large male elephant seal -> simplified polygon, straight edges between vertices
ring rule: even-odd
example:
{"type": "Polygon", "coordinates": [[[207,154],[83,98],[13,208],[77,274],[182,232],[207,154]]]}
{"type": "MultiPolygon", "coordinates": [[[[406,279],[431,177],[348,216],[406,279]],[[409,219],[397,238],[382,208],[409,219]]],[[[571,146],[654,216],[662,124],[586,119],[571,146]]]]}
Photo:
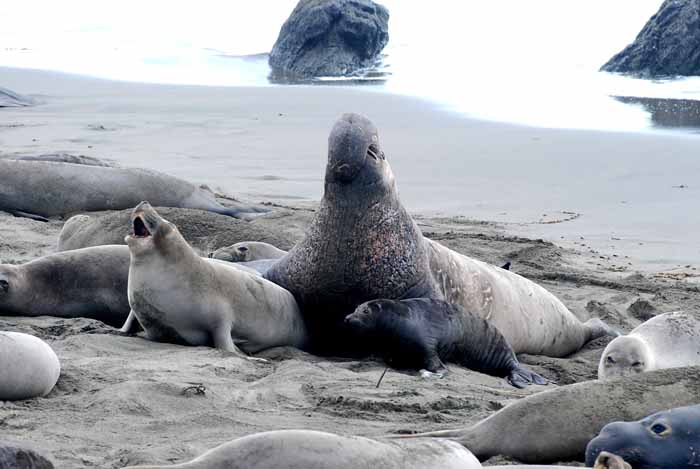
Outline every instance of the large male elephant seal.
{"type": "Polygon", "coordinates": [[[46,395],[53,389],[60,375],[60,363],[54,351],[46,342],[32,335],[16,332],[1,331],[0,336],[0,401],[29,399],[46,395]]]}
{"type": "Polygon", "coordinates": [[[661,410],[700,403],[700,368],[691,367],[658,370],[633,376],[608,380],[598,380],[574,384],[535,394],[517,401],[470,427],[454,430],[441,431],[398,437],[403,438],[431,437],[449,438],[461,443],[481,460],[500,455],[507,456],[527,463],[540,464],[558,461],[583,460],[587,444],[610,422],[636,420],[661,410]]]}
{"type": "Polygon", "coordinates": [[[127,246],[101,246],[51,254],[19,265],[0,264],[0,315],[19,316],[55,316],[67,318],[82,317],[96,319],[113,326],[120,326],[126,319],[130,310],[127,295],[127,286],[130,256],[127,246]]]}
{"type": "Polygon", "coordinates": [[[419,469],[439,468],[444,469],[481,469],[481,464],[471,453],[459,445],[447,440],[432,440],[408,442],[391,441],[379,441],[361,437],[337,435],[323,432],[304,430],[282,430],[254,434],[233,440],[209,451],[188,463],[164,466],[131,466],[125,469],[266,469],[278,468],[293,469],[354,469],[358,468],[419,469]]]}
{"type": "Polygon", "coordinates": [[[155,171],[136,168],[105,167],[61,162],[10,160],[0,159],[0,172],[2,179],[0,186],[0,210],[21,215],[47,217],[70,214],[83,211],[116,210],[132,208],[143,200],[149,200],[156,206],[196,208],[239,218],[246,218],[255,213],[269,211],[265,209],[239,204],[234,207],[224,207],[216,201],[212,192],[175,177],[155,171]]]}
{"type": "Polygon", "coordinates": [[[54,469],[54,466],[49,459],[32,448],[23,444],[19,444],[12,442],[4,441],[0,440],[0,468],[7,469],[54,469]]]}
{"type": "Polygon", "coordinates": [[[557,357],[565,356],[577,350],[588,341],[611,331],[598,319],[583,323],[556,298],[542,287],[514,273],[462,255],[424,237],[399,200],[393,173],[380,146],[377,130],[367,118],[354,114],[344,114],[330,132],[324,192],[318,211],[304,239],[266,272],[265,277],[292,292],[300,304],[317,349],[345,352],[358,346],[356,340],[340,340],[350,334],[342,324],[343,319],[360,304],[375,299],[434,298],[457,304],[488,320],[500,330],[516,353],[542,354],[557,357]]]}
{"type": "Polygon", "coordinates": [[[132,311],[122,331],[129,332],[134,317],[144,329],[149,339],[191,345],[209,345],[248,358],[239,349],[247,353],[254,353],[267,348],[286,345],[302,348],[307,338],[306,329],[295,299],[289,292],[257,275],[244,271],[230,263],[199,257],[181,235],[176,226],[164,219],[145,201],[134,209],[132,217],[132,232],[126,239],[131,255],[128,284],[128,296],[132,311]]]}
{"type": "Polygon", "coordinates": [[[635,469],[694,469],[700,466],[700,404],[658,412],[638,421],[630,422],[611,422],[603,428],[598,436],[589,443],[586,450],[586,463],[591,466],[602,452],[610,452],[622,458],[635,469]]]}
{"type": "Polygon", "coordinates": [[[655,316],[634,329],[629,334],[616,338],[607,345],[600,359],[598,370],[598,378],[602,379],[628,375],[658,369],[700,365],[700,318],[694,315],[683,312],[673,312],[655,316]]]}
{"type": "Polygon", "coordinates": [[[546,384],[546,379],[520,365],[512,349],[500,332],[485,319],[467,312],[462,307],[439,300],[422,298],[403,300],[373,300],[359,306],[354,313],[346,317],[345,322],[362,331],[372,341],[374,350],[378,350],[391,366],[401,368],[423,369],[437,374],[446,371],[443,361],[456,362],[468,368],[497,376],[506,377],[512,385],[521,388],[533,383],[546,384]]]}

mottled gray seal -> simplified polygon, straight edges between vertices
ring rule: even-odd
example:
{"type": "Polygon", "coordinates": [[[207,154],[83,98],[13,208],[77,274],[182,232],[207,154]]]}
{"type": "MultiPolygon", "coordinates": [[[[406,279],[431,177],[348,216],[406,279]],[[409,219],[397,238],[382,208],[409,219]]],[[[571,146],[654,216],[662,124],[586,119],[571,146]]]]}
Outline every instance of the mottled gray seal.
{"type": "Polygon", "coordinates": [[[515,402],[474,425],[463,429],[440,431],[400,437],[405,438],[428,437],[449,438],[461,443],[481,460],[500,455],[511,457],[526,463],[541,464],[558,461],[583,460],[587,444],[610,422],[635,420],[664,409],[697,404],[700,400],[700,368],[691,367],[660,370],[617,379],[591,381],[565,386],[535,394],[515,402]]]}
{"type": "Polygon", "coordinates": [[[468,450],[448,440],[433,440],[408,442],[392,441],[381,441],[355,436],[341,436],[329,433],[306,430],[282,430],[254,434],[231,441],[209,451],[189,462],[175,465],[130,466],[124,469],[261,469],[283,468],[288,469],[346,469],[369,468],[398,469],[481,469],[481,464],[468,450]]]}
{"type": "Polygon", "coordinates": [[[437,373],[447,371],[443,362],[455,362],[474,370],[497,376],[506,377],[511,384],[521,388],[533,383],[546,384],[546,379],[525,368],[519,363],[515,354],[501,333],[485,319],[467,312],[462,307],[439,300],[421,298],[404,300],[373,300],[358,306],[354,313],[346,317],[346,323],[362,331],[372,342],[372,349],[380,352],[387,363],[396,368],[424,369],[430,372],[437,373]]]}
{"type": "Polygon", "coordinates": [[[58,358],[53,350],[46,342],[32,335],[16,332],[0,331],[0,401],[29,399],[46,395],[53,389],[60,375],[60,364],[58,358]]]}
{"type": "Polygon", "coordinates": [[[247,262],[261,260],[279,259],[288,253],[268,243],[252,241],[246,241],[234,244],[230,246],[220,248],[210,254],[210,257],[230,262],[247,262]]]}
{"type": "Polygon", "coordinates": [[[591,466],[602,451],[612,453],[620,457],[635,469],[693,469],[700,466],[700,404],[658,412],[635,422],[613,422],[605,426],[597,437],[590,441],[586,449],[586,463],[591,466]]]}
{"type": "Polygon", "coordinates": [[[55,469],[50,460],[32,448],[23,444],[19,444],[0,440],[0,468],[7,469],[55,469]]]}
{"type": "Polygon", "coordinates": [[[20,265],[0,264],[0,315],[19,316],[40,316],[44,315],[68,318],[82,317],[96,319],[117,327],[123,324],[130,310],[127,295],[127,286],[130,256],[127,246],[101,246],[51,254],[20,265]]]}
{"type": "Polygon", "coordinates": [[[3,182],[0,186],[0,210],[18,214],[27,214],[45,217],[70,214],[83,211],[116,210],[131,208],[143,200],[150,200],[154,205],[172,207],[196,208],[239,218],[246,218],[256,213],[270,211],[266,209],[239,204],[233,207],[224,207],[216,201],[212,192],[175,177],[147,169],[108,167],[45,161],[30,161],[0,159],[0,172],[3,176],[3,182]]]}
{"type": "Polygon", "coordinates": [[[632,467],[622,458],[609,452],[603,451],[598,454],[598,456],[594,461],[593,469],[632,469],[632,467]]]}
{"type": "Polygon", "coordinates": [[[616,338],[607,345],[600,359],[598,370],[598,378],[602,379],[623,376],[657,369],[700,365],[700,319],[694,315],[682,312],[675,312],[657,315],[634,329],[628,334],[616,338]]]}
{"type": "Polygon", "coordinates": [[[137,319],[149,339],[191,345],[209,345],[248,358],[238,348],[249,354],[271,347],[285,345],[302,347],[306,340],[306,329],[296,302],[289,292],[257,275],[242,270],[229,263],[199,257],[181,235],[176,226],[164,219],[145,201],[134,209],[132,217],[132,232],[126,239],[131,255],[128,285],[128,296],[132,311],[123,331],[131,329],[130,320],[137,319]]]}
{"type": "Polygon", "coordinates": [[[317,351],[336,353],[352,352],[359,347],[342,320],[360,304],[373,299],[434,298],[457,304],[488,320],[498,328],[516,353],[542,354],[557,357],[565,356],[577,350],[589,340],[613,332],[598,319],[583,323],[553,295],[540,286],[514,273],[459,254],[436,242],[426,239],[399,200],[393,173],[380,146],[377,130],[367,118],[354,114],[345,114],[337,121],[329,136],[324,192],[319,208],[305,238],[266,272],[264,276],[293,293],[301,307],[317,351]]]}

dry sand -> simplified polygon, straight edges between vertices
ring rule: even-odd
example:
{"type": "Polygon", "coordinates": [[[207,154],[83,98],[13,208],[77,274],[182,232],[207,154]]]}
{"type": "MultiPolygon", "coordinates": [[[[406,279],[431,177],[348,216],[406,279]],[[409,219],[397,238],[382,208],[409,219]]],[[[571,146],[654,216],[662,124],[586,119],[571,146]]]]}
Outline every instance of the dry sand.
{"type": "MultiPolygon", "coordinates": [[[[654,276],[643,262],[591,252],[589,245],[559,244],[514,235],[514,225],[475,221],[461,216],[436,216],[429,213],[443,209],[432,197],[434,186],[422,185],[421,177],[451,174],[461,184],[471,185],[474,166],[441,161],[442,151],[484,154],[484,168],[494,167],[489,148],[498,143],[502,160],[514,163],[500,173],[506,174],[518,167],[517,157],[535,135],[546,135],[554,149],[540,143],[529,143],[529,150],[568,153],[590,139],[590,133],[558,132],[477,123],[434,110],[419,101],[352,90],[324,88],[279,88],[227,89],[122,84],[37,72],[3,70],[3,86],[28,94],[44,94],[45,105],[24,111],[0,110],[0,140],[3,152],[35,153],[65,151],[118,160],[122,164],[156,168],[254,200],[276,202],[276,211],[251,222],[292,241],[300,239],[310,219],[322,186],[326,133],[340,111],[367,111],[378,124],[401,188],[409,206],[420,198],[428,209],[415,216],[425,234],[460,252],[496,264],[512,260],[512,270],[542,284],[558,296],[582,320],[596,315],[627,332],[655,311],[698,310],[698,287],[683,275],[654,276]]],[[[62,376],[48,398],[0,403],[0,435],[45,448],[60,468],[96,467],[118,468],[128,464],[182,462],[228,440],[254,432],[275,429],[304,428],[367,436],[445,429],[473,423],[517,399],[546,388],[513,389],[505,381],[451,365],[447,378],[426,380],[410,374],[390,371],[378,389],[374,387],[385,366],[378,361],[319,358],[291,349],[272,349],[261,354],[270,364],[251,363],[212,349],[153,343],[139,337],[124,337],[97,321],[78,319],[0,317],[0,329],[33,333],[51,343],[62,363],[62,376]]],[[[0,262],[22,262],[54,251],[63,220],[41,223],[0,213],[0,262]]],[[[522,355],[520,360],[559,385],[595,378],[598,359],[608,339],[598,339],[566,360],[522,355]]],[[[671,146],[685,151],[688,138],[642,137],[651,149],[671,146]]],[[[638,136],[598,134],[612,152],[638,136]]],[[[491,186],[503,186],[503,182],[487,171],[481,174],[491,186]]],[[[205,247],[216,248],[217,233],[210,233],[205,247]]],[[[519,197],[511,188],[503,187],[503,197],[519,197]]]]}

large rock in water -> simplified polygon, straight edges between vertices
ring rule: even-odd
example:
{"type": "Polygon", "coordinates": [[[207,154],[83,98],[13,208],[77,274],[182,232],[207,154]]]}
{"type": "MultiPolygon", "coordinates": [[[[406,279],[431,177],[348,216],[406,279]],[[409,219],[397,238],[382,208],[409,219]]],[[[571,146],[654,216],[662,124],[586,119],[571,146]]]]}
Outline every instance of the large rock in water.
{"type": "Polygon", "coordinates": [[[278,38],[270,54],[269,60],[273,78],[309,78],[321,76],[347,76],[360,69],[373,65],[388,41],[388,9],[369,0],[300,0],[288,19],[282,27],[278,38]]]}
{"type": "Polygon", "coordinates": [[[692,75],[700,75],[700,0],[666,0],[658,11],[646,24],[633,43],[609,60],[600,70],[611,72],[627,72],[647,76],[692,75]]]}

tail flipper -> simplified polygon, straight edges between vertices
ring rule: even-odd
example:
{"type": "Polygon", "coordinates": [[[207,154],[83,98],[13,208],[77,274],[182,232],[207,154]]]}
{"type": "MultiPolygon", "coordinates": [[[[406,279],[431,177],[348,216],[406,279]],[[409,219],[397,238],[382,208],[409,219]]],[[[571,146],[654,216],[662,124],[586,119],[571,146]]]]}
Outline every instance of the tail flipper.
{"type": "Polygon", "coordinates": [[[608,335],[615,337],[622,335],[621,333],[598,318],[592,318],[584,323],[588,330],[590,335],[588,341],[592,340],[608,335]]]}
{"type": "Polygon", "coordinates": [[[222,207],[215,211],[220,214],[230,216],[235,218],[244,220],[249,221],[263,214],[268,213],[272,210],[267,208],[261,207],[241,205],[235,207],[222,207]]]}
{"type": "Polygon", "coordinates": [[[508,261],[500,267],[505,270],[510,270],[511,265],[511,261],[508,261]]]}

